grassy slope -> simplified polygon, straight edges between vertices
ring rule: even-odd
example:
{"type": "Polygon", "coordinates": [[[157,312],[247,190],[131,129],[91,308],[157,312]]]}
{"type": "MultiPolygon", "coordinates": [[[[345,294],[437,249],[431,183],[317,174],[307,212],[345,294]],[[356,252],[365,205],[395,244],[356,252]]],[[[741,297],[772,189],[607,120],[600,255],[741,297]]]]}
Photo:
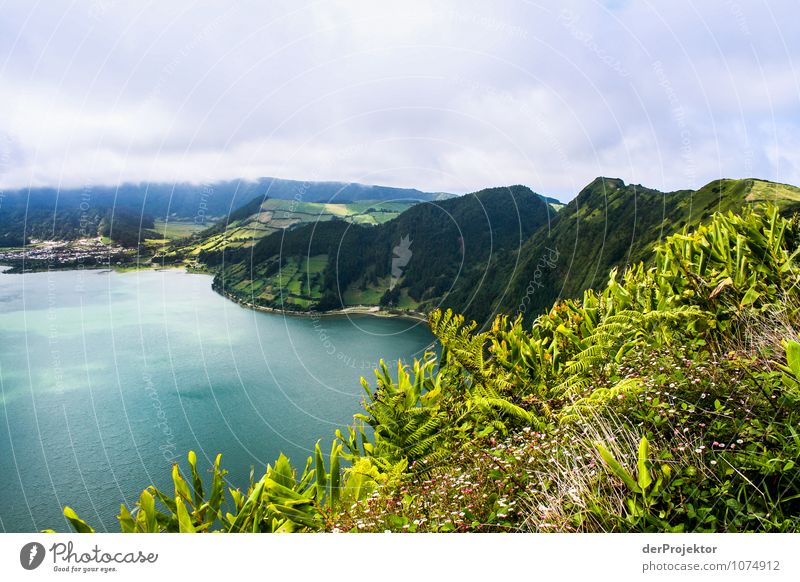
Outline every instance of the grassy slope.
{"type": "Polygon", "coordinates": [[[179,250],[191,256],[196,256],[202,251],[217,251],[227,248],[243,248],[252,247],[261,239],[276,232],[303,224],[328,221],[336,218],[357,224],[376,225],[390,220],[412,206],[414,202],[393,202],[367,201],[344,204],[332,203],[314,203],[275,199],[268,199],[254,207],[250,206],[243,208],[247,213],[243,217],[241,213],[232,214],[228,222],[224,221],[199,234],[200,241],[194,240],[179,250]]]}
{"type": "Polygon", "coordinates": [[[339,219],[356,224],[377,225],[392,219],[416,203],[411,201],[386,202],[380,201],[365,201],[349,203],[313,203],[279,199],[262,200],[259,196],[233,212],[225,219],[199,232],[192,232],[181,223],[171,223],[165,227],[164,223],[157,223],[160,240],[147,241],[156,253],[156,260],[171,262],[187,260],[194,265],[201,253],[218,252],[228,249],[251,248],[260,240],[271,234],[308,223],[321,222],[339,219]]]}

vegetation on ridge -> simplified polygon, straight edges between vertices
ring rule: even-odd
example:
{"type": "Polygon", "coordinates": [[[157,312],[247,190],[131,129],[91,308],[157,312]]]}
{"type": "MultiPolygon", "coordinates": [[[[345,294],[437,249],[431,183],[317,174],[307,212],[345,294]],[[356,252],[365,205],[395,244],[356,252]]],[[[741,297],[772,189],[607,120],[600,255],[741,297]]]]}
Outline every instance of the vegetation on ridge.
{"type": "MultiPolygon", "coordinates": [[[[210,489],[204,484],[193,453],[189,454],[189,479],[173,468],[174,491],[144,490],[136,507],[121,506],[119,518],[122,531],[549,531],[797,531],[800,524],[800,349],[798,339],[800,223],[771,207],[717,215],[694,230],[684,229],[659,245],[649,267],[641,263],[621,274],[613,269],[602,291],[585,290],[581,299],[560,301],[529,325],[502,315],[484,333],[451,312],[433,311],[429,320],[443,352],[398,368],[394,375],[382,364],[374,388],[365,382],[364,411],[346,431],[337,433],[328,455],[318,446],[301,471],[282,456],[243,492],[226,488],[219,456],[213,466],[210,489]]],[[[77,531],[92,531],[69,507],[64,512],[77,531]]]]}

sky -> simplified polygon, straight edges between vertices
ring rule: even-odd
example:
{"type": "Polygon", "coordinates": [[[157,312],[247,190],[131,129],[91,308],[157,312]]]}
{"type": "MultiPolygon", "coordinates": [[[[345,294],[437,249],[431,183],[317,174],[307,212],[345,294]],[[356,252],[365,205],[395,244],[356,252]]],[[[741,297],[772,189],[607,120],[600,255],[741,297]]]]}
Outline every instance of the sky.
{"type": "Polygon", "coordinates": [[[534,1],[318,1],[162,2],[0,0],[0,191],[46,185],[67,188],[146,181],[206,183],[224,179],[270,177],[369,183],[460,193],[491,186],[526,184],[539,193],[569,200],[596,176],[610,176],[664,190],[695,188],[720,177],[753,177],[800,185],[800,24],[796,0],[534,1]]]}

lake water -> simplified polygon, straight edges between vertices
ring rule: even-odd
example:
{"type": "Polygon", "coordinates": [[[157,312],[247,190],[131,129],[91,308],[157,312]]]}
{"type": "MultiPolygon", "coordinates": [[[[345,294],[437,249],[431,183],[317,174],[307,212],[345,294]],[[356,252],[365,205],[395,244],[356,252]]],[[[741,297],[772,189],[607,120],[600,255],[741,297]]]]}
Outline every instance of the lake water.
{"type": "Polygon", "coordinates": [[[372,370],[380,357],[392,362],[420,357],[433,338],[427,328],[417,322],[369,317],[305,318],[262,313],[244,309],[212,292],[210,277],[173,271],[108,272],[100,271],[62,271],[21,275],[0,274],[0,531],[70,530],[61,512],[68,504],[98,530],[118,531],[117,515],[121,501],[132,507],[142,489],[151,484],[170,489],[169,468],[178,457],[184,469],[187,450],[194,449],[205,472],[219,451],[232,485],[246,488],[251,466],[259,473],[283,451],[301,468],[318,438],[328,450],[335,429],[350,424],[363,396],[358,377],[363,375],[374,385],[372,370]]]}

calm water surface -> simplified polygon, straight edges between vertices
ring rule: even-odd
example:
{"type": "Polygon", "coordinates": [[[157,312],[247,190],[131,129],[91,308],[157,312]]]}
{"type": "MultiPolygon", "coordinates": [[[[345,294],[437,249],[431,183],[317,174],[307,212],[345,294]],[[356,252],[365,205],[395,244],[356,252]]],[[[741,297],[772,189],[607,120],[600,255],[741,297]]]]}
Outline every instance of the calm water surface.
{"type": "Polygon", "coordinates": [[[414,322],[366,317],[305,318],[255,312],[242,308],[210,291],[210,277],[173,271],[116,273],[101,271],[62,271],[21,275],[0,274],[0,476],[0,531],[69,530],[60,510],[68,504],[99,530],[118,531],[116,518],[121,501],[133,506],[141,489],[152,483],[167,488],[171,463],[193,448],[205,470],[220,451],[232,485],[246,487],[251,466],[261,471],[283,451],[301,468],[317,438],[328,444],[336,428],[349,424],[363,394],[358,381],[362,374],[373,382],[372,370],[380,357],[390,361],[420,357],[433,338],[425,326],[414,322]]]}

